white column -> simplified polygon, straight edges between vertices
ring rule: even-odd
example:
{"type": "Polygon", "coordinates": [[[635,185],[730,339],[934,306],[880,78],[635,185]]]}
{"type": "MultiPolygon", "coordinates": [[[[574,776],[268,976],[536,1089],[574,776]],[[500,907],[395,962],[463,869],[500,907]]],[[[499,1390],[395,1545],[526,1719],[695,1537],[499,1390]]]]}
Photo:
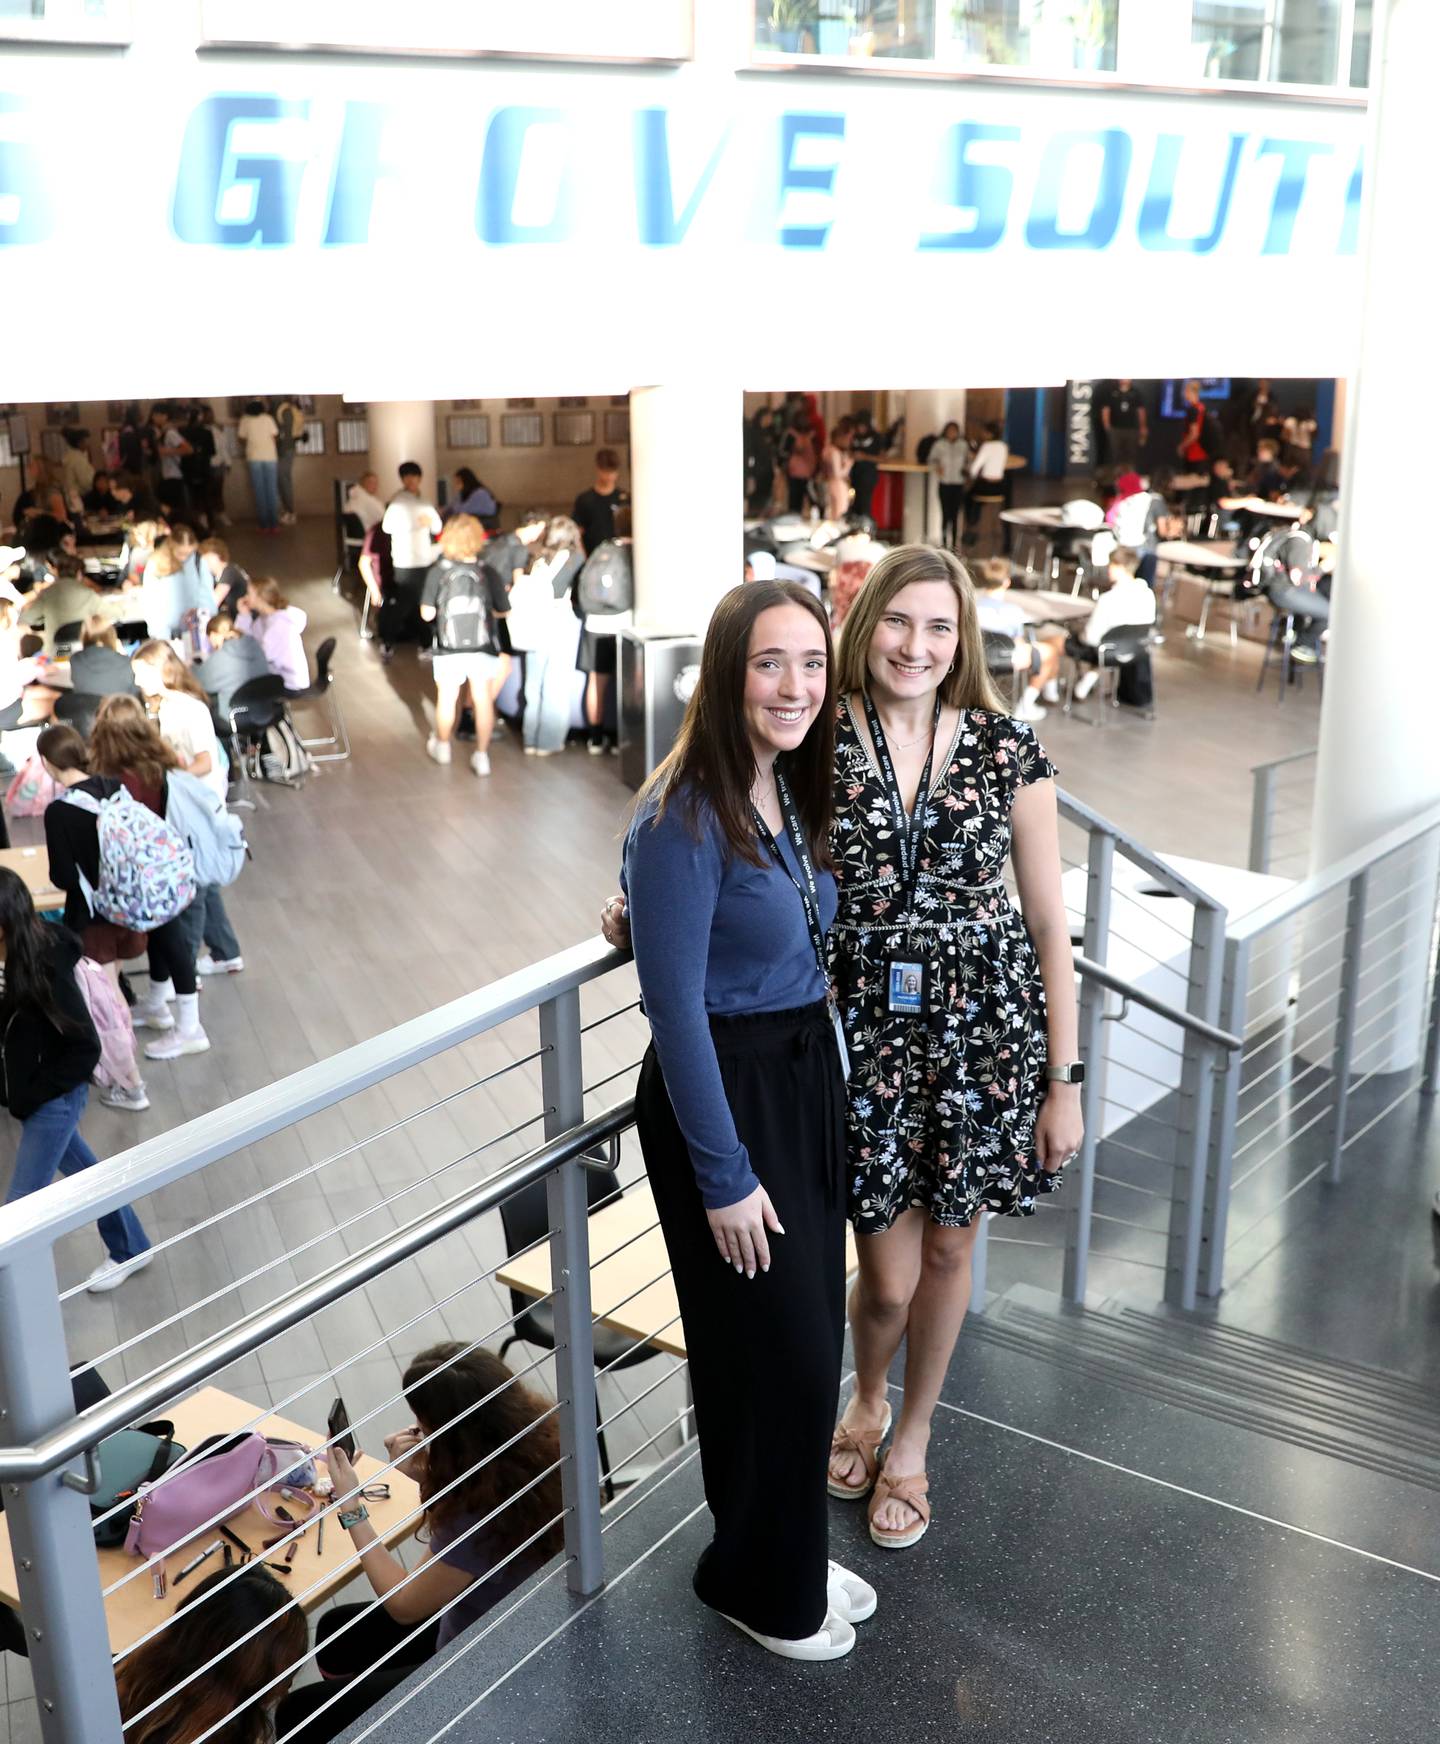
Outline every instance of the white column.
{"type": "MultiPolygon", "coordinates": [[[[1440,732],[1436,731],[1435,690],[1424,629],[1433,620],[1435,583],[1413,512],[1397,511],[1395,482],[1400,436],[1413,414],[1416,386],[1440,374],[1433,285],[1415,265],[1414,222],[1422,166],[1433,158],[1434,67],[1440,63],[1440,7],[1432,0],[1393,0],[1376,8],[1377,52],[1372,61],[1360,259],[1365,273],[1358,361],[1347,382],[1339,508],[1341,520],[1315,789],[1311,865],[1319,870],[1440,800],[1440,732]]],[[[1417,887],[1409,903],[1393,903],[1375,918],[1374,932],[1405,914],[1408,924],[1389,932],[1370,957],[1412,945],[1377,972],[1383,981],[1407,963],[1414,966],[1408,993],[1390,1020],[1373,1025],[1355,1062],[1356,1071],[1401,1070],[1413,1063],[1423,1027],[1420,1008],[1436,864],[1410,853],[1403,867],[1372,878],[1371,911],[1409,885],[1417,887]]],[[[1397,995],[1393,986],[1367,1008],[1380,1011],[1397,995]]]]}
{"type": "Polygon", "coordinates": [[[408,401],[371,402],[368,409],[371,465],[379,477],[381,499],[386,500],[399,489],[398,468],[403,461],[415,461],[424,472],[424,496],[431,502],[437,501],[435,401],[408,401]]]}
{"type": "MultiPolygon", "coordinates": [[[[913,461],[917,444],[927,434],[939,434],[947,422],[954,421],[965,431],[966,390],[959,388],[946,390],[909,390],[905,395],[904,460],[913,461]]],[[[938,541],[940,525],[938,486],[933,475],[906,474],[901,538],[908,543],[919,543],[927,533],[932,542],[938,541]]]]}
{"type": "Polygon", "coordinates": [[[652,635],[702,635],[718,598],[743,580],[743,400],[739,386],[706,380],[635,388],[630,399],[632,506],[637,629],[652,635]]]}

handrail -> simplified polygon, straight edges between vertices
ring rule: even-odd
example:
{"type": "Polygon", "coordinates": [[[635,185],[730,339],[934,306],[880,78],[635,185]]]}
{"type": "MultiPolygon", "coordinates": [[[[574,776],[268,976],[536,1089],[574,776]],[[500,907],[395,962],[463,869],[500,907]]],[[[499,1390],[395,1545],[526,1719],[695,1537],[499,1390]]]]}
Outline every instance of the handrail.
{"type": "Polygon", "coordinates": [[[1111,837],[1120,851],[1135,865],[1155,878],[1174,894],[1190,901],[1198,907],[1213,909],[1221,906],[1213,896],[1193,883],[1164,860],[1123,831],[1119,830],[1112,822],[1062,789],[1057,796],[1060,814],[1068,820],[1111,837]]]}
{"type": "Polygon", "coordinates": [[[58,1181],[0,1209],[0,1263],[35,1244],[49,1244],[68,1233],[406,1069],[442,1053],[624,964],[629,958],[595,937],[426,1013],[109,1158],[96,1167],[58,1181]]]}
{"type": "Polygon", "coordinates": [[[247,1316],[150,1375],[114,1393],[88,1411],[47,1434],[32,1447],[0,1447],[0,1481],[32,1481],[50,1473],[118,1431],[410,1257],[576,1158],[586,1149],[628,1128],[634,1121],[634,1100],[629,1098],[535,1148],[494,1175],[385,1235],[263,1308],[247,1316]]]}
{"type": "Polygon", "coordinates": [[[1281,767],[1295,762],[1318,758],[1318,747],[1311,748],[1294,752],[1280,757],[1267,760],[1250,767],[1250,773],[1255,774],[1263,770],[1281,767]]]}
{"type": "Polygon", "coordinates": [[[1239,1050],[1244,1046],[1242,1038],[1215,1026],[1158,998],[1105,967],[1084,957],[1077,952],[1074,957],[1075,972],[1082,977],[1090,979],[1136,1004],[1172,1022],[1179,1027],[1216,1046],[1228,1050],[1239,1050]]]}
{"type": "Polygon", "coordinates": [[[1440,828],[1440,805],[1435,805],[1397,826],[1366,847],[1355,851],[1303,880],[1230,924],[1227,935],[1230,940],[1248,942],[1349,882],[1360,873],[1388,858],[1422,836],[1440,828]]]}

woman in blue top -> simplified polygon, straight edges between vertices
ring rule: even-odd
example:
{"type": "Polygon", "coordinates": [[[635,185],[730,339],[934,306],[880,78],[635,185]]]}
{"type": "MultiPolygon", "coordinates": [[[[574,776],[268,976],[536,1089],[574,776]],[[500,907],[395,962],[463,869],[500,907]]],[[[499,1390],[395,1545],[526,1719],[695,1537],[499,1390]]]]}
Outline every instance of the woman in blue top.
{"type": "Polygon", "coordinates": [[[828,999],[824,938],[837,908],[828,847],[835,731],[830,632],[821,606],[803,589],[787,582],[739,586],[719,603],[706,635],[699,680],[675,747],[642,792],[625,846],[623,880],[633,918],[633,947],[652,1038],[637,1085],[636,1120],[684,1320],[705,1487],[715,1532],[694,1573],[696,1595],[773,1652],[810,1661],[838,1658],[854,1646],[853,1622],[874,1612],[874,1591],[827,1560],[826,1460],[840,1378],[844,1309],[844,1072],[828,999]]]}

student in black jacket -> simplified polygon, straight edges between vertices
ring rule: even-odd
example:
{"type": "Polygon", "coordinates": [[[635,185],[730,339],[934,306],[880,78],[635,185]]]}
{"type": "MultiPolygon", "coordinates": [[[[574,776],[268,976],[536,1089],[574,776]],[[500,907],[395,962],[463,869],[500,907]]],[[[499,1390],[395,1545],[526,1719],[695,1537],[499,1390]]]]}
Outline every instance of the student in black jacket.
{"type": "MultiPolygon", "coordinates": [[[[6,1204],[46,1186],[59,1174],[74,1175],[99,1161],[78,1130],[88,1097],[88,1083],[101,1055],[100,1043],[74,973],[81,954],[79,940],[67,929],[40,922],[24,880],[7,868],[0,868],[0,954],[5,977],[0,997],[0,1097],[22,1128],[6,1204]]],[[[103,1215],[97,1223],[109,1255],[87,1279],[87,1289],[96,1293],[110,1290],[149,1263],[149,1240],[132,1208],[125,1206],[103,1215]]]]}

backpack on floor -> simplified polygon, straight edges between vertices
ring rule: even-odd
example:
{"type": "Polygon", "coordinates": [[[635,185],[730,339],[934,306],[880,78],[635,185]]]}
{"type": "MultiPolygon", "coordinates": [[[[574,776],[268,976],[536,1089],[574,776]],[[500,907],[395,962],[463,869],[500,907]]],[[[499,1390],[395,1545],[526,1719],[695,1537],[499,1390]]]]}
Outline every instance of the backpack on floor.
{"type": "Polygon", "coordinates": [[[1121,666],[1117,686],[1117,700],[1123,704],[1140,708],[1151,708],[1154,700],[1152,668],[1149,654],[1142,650],[1133,660],[1121,666]]]}
{"type": "Polygon", "coordinates": [[[103,967],[91,958],[82,956],[75,967],[75,977],[100,1042],[101,1058],[93,1074],[93,1081],[102,1086],[114,1086],[126,1083],[132,1074],[134,1063],[134,1033],[128,1007],[118,986],[111,982],[103,967]]]}
{"type": "Polygon", "coordinates": [[[219,796],[201,780],[181,770],[170,771],[166,784],[166,819],[190,849],[199,883],[203,886],[228,886],[239,876],[248,852],[240,818],[228,811],[219,796]]]}
{"type": "Polygon", "coordinates": [[[283,718],[267,729],[257,757],[257,772],[262,780],[280,783],[296,783],[312,770],[313,764],[287,716],[283,718]]]}
{"type": "Polygon", "coordinates": [[[82,872],[81,888],[92,914],[136,932],[150,932],[176,917],[194,900],[199,887],[190,849],[166,820],[157,816],[122,787],[103,802],[74,788],[63,794],[64,801],[96,816],[99,851],[99,886],[92,890],[82,872]]]}

